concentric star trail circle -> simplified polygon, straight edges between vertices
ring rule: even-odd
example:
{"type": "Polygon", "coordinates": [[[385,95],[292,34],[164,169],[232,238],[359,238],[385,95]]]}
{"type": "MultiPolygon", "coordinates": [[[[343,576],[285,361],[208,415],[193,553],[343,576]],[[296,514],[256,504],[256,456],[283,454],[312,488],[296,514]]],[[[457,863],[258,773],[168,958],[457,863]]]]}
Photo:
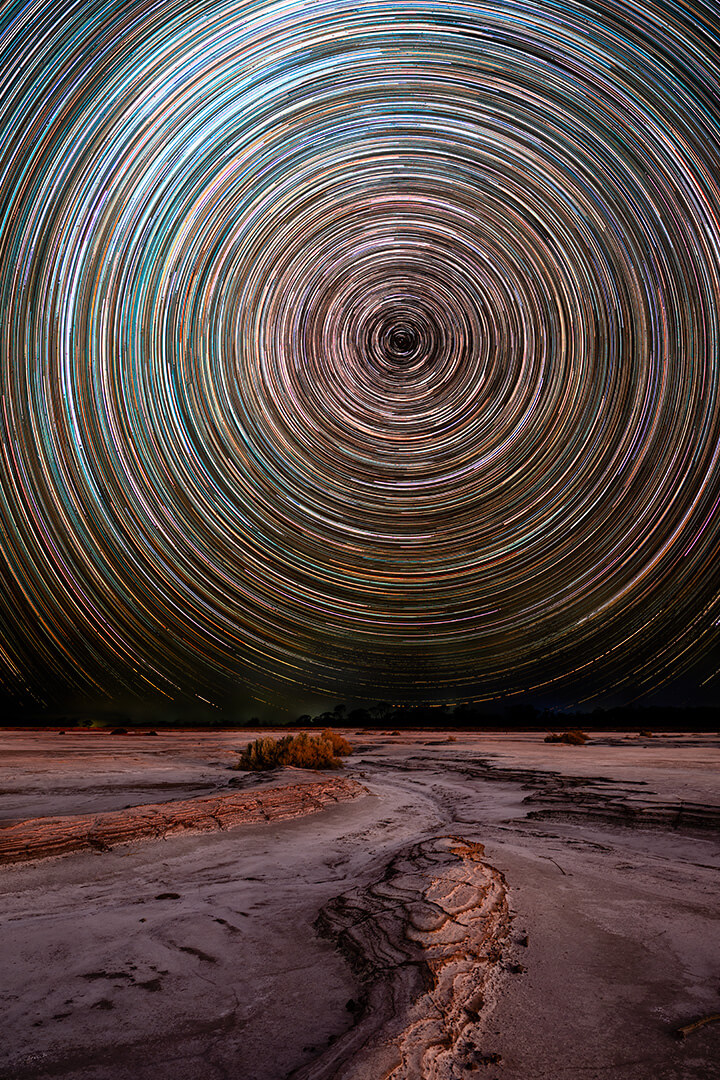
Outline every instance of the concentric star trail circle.
{"type": "Polygon", "coordinates": [[[214,701],[238,680],[391,698],[454,699],[551,687],[652,687],[683,669],[705,649],[718,615],[720,164],[718,10],[699,2],[372,3],[84,2],[6,6],[0,25],[2,80],[0,184],[3,471],[2,514],[7,577],[5,679],[12,684],[193,692],[214,701]]]}

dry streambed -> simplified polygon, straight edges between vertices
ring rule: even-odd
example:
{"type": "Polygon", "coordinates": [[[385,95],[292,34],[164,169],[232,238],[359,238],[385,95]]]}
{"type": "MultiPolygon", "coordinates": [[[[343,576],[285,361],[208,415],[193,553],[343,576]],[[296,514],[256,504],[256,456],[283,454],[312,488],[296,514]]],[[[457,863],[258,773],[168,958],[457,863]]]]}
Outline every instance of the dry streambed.
{"type": "MultiPolygon", "coordinates": [[[[445,1080],[461,1069],[487,1063],[479,1047],[481,1012],[491,985],[497,978],[510,923],[504,877],[483,859],[483,845],[455,836],[440,836],[414,844],[394,855],[376,881],[333,897],[322,908],[314,926],[349,962],[360,989],[352,1005],[353,1026],[291,1075],[296,1080],[328,1080],[339,1075],[349,1080],[415,1080],[445,1080]]],[[[86,851],[105,852],[125,844],[297,819],[369,793],[366,787],[350,777],[336,777],[245,792],[136,806],[94,815],[68,815],[11,822],[0,828],[0,863],[26,863],[86,851]]],[[[136,985],[147,992],[160,993],[167,971],[143,980],[132,970],[82,972],[81,978],[89,983],[136,985]]],[[[196,947],[178,945],[178,950],[207,963],[217,963],[213,956],[196,947]]],[[[91,1008],[106,1010],[115,1008],[111,998],[100,996],[91,1008]]],[[[178,892],[159,893],[155,900],[180,899],[178,892]]],[[[55,1019],[70,1017],[69,1012],[56,1014],[55,1019]]]]}

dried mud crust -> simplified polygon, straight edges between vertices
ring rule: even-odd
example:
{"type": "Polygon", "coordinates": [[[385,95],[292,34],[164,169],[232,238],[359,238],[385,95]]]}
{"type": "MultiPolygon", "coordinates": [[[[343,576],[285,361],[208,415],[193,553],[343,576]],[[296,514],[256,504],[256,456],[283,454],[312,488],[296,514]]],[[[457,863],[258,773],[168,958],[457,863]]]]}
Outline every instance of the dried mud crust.
{"type": "Polygon", "coordinates": [[[362,986],[361,1000],[349,1004],[356,1017],[356,1024],[316,1060],[290,1075],[293,1080],[449,1080],[489,1060],[481,1047],[481,1015],[497,979],[510,924],[504,875],[483,860],[484,846],[453,836],[444,836],[416,844],[394,857],[378,881],[338,896],[324,906],[315,924],[320,933],[334,942],[348,960],[362,986]]]}
{"type": "Polygon", "coordinates": [[[262,791],[149,804],[93,815],[34,818],[0,828],[0,865],[34,860],[85,850],[104,850],[119,844],[142,840],[161,839],[184,832],[209,832],[272,821],[281,821],[301,817],[367,793],[367,789],[354,779],[342,777],[313,782],[275,787],[262,791]]]}
{"type": "MultiPolygon", "coordinates": [[[[528,820],[549,820],[695,833],[720,832],[720,805],[681,800],[667,801],[655,794],[644,780],[618,780],[601,776],[571,776],[552,770],[497,766],[486,759],[471,761],[444,762],[445,770],[460,773],[467,778],[518,784],[531,793],[523,799],[523,804],[530,807],[526,816],[528,820]]],[[[427,769],[427,759],[409,757],[403,765],[385,761],[359,762],[377,768],[407,771],[427,769]]]]}

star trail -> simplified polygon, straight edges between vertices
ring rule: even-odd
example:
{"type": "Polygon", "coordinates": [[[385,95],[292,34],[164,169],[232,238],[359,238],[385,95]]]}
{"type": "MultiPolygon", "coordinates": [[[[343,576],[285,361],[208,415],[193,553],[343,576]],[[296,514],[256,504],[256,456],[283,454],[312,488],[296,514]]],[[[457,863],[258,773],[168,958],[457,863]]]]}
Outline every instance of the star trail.
{"type": "Polygon", "coordinates": [[[0,658],[5,686],[44,697],[63,687],[82,693],[190,693],[215,702],[236,683],[401,700],[451,700],[563,687],[582,696],[627,686],[646,691],[678,675],[708,650],[720,617],[718,539],[720,411],[720,11],[697,0],[655,2],[295,2],[41,0],[6,4],[0,20],[0,360],[2,364],[2,541],[5,584],[0,658]]]}

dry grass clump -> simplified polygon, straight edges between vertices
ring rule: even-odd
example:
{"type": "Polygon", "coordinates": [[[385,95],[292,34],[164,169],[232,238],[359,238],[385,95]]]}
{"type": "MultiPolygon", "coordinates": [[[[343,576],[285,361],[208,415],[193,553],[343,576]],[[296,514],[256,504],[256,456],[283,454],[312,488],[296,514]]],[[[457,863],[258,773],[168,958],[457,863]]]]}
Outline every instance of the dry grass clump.
{"type": "Polygon", "coordinates": [[[588,741],[589,737],[586,733],[578,729],[574,729],[560,733],[551,733],[546,736],[544,740],[547,743],[558,743],[570,745],[583,745],[588,741]]]}
{"type": "Polygon", "coordinates": [[[287,735],[277,739],[270,737],[262,737],[250,743],[241,753],[235,769],[255,771],[266,770],[287,766],[311,769],[334,769],[344,767],[340,757],[351,753],[352,748],[348,740],[328,729],[317,735],[312,735],[302,732],[295,736],[287,735]]]}

